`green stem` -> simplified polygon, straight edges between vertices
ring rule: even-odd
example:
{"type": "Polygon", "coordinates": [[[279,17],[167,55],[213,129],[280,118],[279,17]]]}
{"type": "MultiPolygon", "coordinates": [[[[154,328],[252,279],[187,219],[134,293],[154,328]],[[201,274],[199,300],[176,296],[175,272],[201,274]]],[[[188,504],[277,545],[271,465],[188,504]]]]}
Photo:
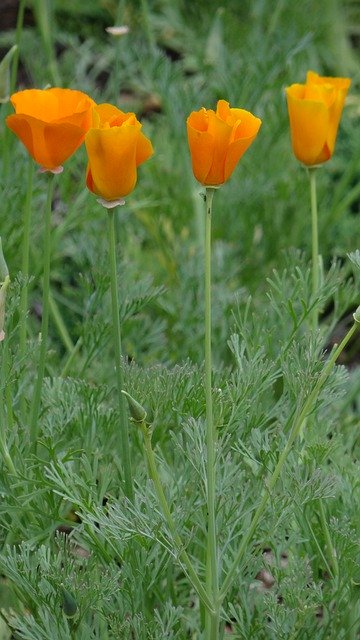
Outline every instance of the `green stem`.
{"type": "Polygon", "coordinates": [[[77,341],[73,348],[72,352],[69,355],[61,372],[60,377],[66,377],[73,361],[75,357],[79,351],[83,343],[83,339],[81,335],[77,341]]]}
{"type": "Polygon", "coordinates": [[[6,337],[2,343],[1,341],[2,355],[2,362],[1,373],[3,393],[0,394],[0,450],[3,460],[11,474],[16,475],[16,470],[9,452],[6,441],[6,426],[5,407],[6,405],[9,412],[9,408],[7,400],[7,389],[8,387],[6,379],[7,375],[7,354],[8,350],[7,341],[6,337]]]}
{"type": "MultiPolygon", "coordinates": [[[[312,291],[313,299],[315,300],[318,294],[319,284],[319,260],[318,237],[318,223],[317,204],[316,181],[316,175],[317,167],[309,167],[308,171],[310,183],[311,212],[312,228],[312,291]]],[[[318,306],[316,303],[312,312],[312,323],[314,331],[318,331],[318,306]]]]}
{"type": "Polygon", "coordinates": [[[242,559],[245,551],[256,530],[259,521],[264,512],[273,490],[278,479],[295,440],[299,434],[304,421],[314,408],[314,404],[323,386],[330,374],[336,361],[359,326],[360,322],[355,320],[352,326],[349,330],[340,344],[332,352],[324,368],[312,390],[299,413],[296,414],[292,428],[287,442],[280,456],[276,466],[267,484],[267,489],[264,493],[252,519],[251,523],[241,542],[237,553],[221,589],[220,600],[222,601],[231,585],[238,566],[242,559]]]}
{"type": "MultiPolygon", "coordinates": [[[[319,258],[318,235],[317,191],[316,190],[316,179],[317,167],[309,167],[308,171],[310,183],[311,214],[312,226],[312,293],[313,299],[315,302],[319,289],[319,258]]],[[[338,565],[335,550],[331,538],[326,517],[324,505],[321,497],[318,501],[320,520],[326,543],[328,553],[330,557],[330,563],[334,576],[338,577],[338,565]]],[[[314,332],[318,332],[318,317],[319,313],[318,304],[315,304],[312,313],[312,324],[314,332]]]]}
{"type": "Polygon", "coordinates": [[[151,442],[151,431],[145,422],[138,423],[142,430],[144,438],[144,443],[150,477],[154,485],[155,491],[163,514],[168,526],[178,554],[180,559],[185,567],[190,580],[199,597],[213,616],[215,612],[213,605],[212,599],[208,594],[201,582],[184,547],[183,543],[178,533],[165,496],[160,479],[158,474],[155,457],[151,442]]]}
{"type": "Polygon", "coordinates": [[[19,5],[17,17],[15,37],[15,43],[17,47],[12,64],[11,76],[10,85],[10,91],[11,95],[14,92],[16,83],[18,67],[19,59],[19,53],[20,41],[23,28],[24,16],[26,0],[20,0],[19,5]]]}
{"type": "MultiPolygon", "coordinates": [[[[34,163],[31,157],[29,158],[28,171],[27,188],[24,211],[23,226],[22,253],[22,267],[23,285],[20,296],[20,308],[19,313],[20,317],[19,330],[19,349],[20,359],[23,364],[26,352],[27,324],[28,302],[28,295],[29,261],[30,239],[31,217],[32,194],[33,186],[34,163]]],[[[26,404],[25,394],[22,394],[20,400],[21,415],[25,418],[26,404]]]]}
{"type": "MultiPolygon", "coordinates": [[[[206,411],[206,436],[207,464],[206,468],[207,478],[207,506],[208,516],[207,539],[206,578],[206,587],[209,599],[214,602],[218,601],[219,588],[218,579],[218,557],[216,527],[216,453],[217,435],[213,419],[212,392],[212,355],[211,332],[211,232],[212,202],[215,188],[206,187],[205,210],[205,318],[205,389],[206,411]]],[[[219,631],[219,610],[218,607],[214,615],[206,614],[206,639],[217,640],[219,631]]]]}
{"type": "Polygon", "coordinates": [[[66,326],[62,316],[59,308],[54,298],[50,295],[49,303],[50,307],[50,311],[61,338],[65,347],[71,355],[74,349],[74,345],[66,326]]]}
{"type": "Polygon", "coordinates": [[[54,19],[55,21],[54,9],[51,2],[50,4],[47,0],[33,0],[33,8],[35,12],[36,21],[42,38],[48,63],[48,66],[52,82],[55,87],[61,85],[61,81],[60,77],[55,53],[54,38],[54,19]]]}
{"type": "Polygon", "coordinates": [[[9,339],[5,339],[4,342],[3,354],[2,371],[2,376],[4,383],[4,387],[5,401],[7,412],[7,422],[10,429],[12,431],[14,427],[13,404],[12,394],[11,390],[10,381],[11,377],[9,374],[9,339]]]}
{"type": "Polygon", "coordinates": [[[330,534],[326,517],[325,509],[323,500],[319,498],[318,502],[319,510],[319,516],[320,522],[322,527],[325,540],[327,553],[329,557],[331,570],[334,578],[337,578],[339,574],[339,569],[336,552],[333,545],[330,534]]]}
{"type": "Polygon", "coordinates": [[[49,315],[50,281],[51,245],[51,224],[52,200],[55,181],[55,176],[51,174],[48,181],[47,198],[44,217],[44,242],[43,273],[42,321],[41,324],[41,340],[37,376],[31,408],[30,427],[30,441],[35,451],[37,447],[37,440],[39,432],[39,416],[41,400],[41,395],[45,370],[45,366],[47,350],[49,315]]]}
{"type": "Polygon", "coordinates": [[[109,249],[111,288],[112,314],[113,335],[115,354],[115,362],[117,383],[118,401],[118,406],[120,421],[121,456],[123,461],[124,477],[124,491],[129,500],[133,501],[134,497],[134,493],[130,454],[128,419],[125,404],[125,400],[122,393],[123,385],[122,351],[121,340],[121,332],[119,312],[116,254],[115,227],[114,210],[108,209],[108,227],[109,249]]]}
{"type": "MultiPolygon", "coordinates": [[[[20,40],[23,28],[24,15],[26,0],[20,0],[17,16],[15,39],[14,43],[17,47],[11,65],[10,88],[10,97],[14,92],[16,83],[18,66],[19,56],[19,50],[20,40]]],[[[4,183],[6,183],[8,175],[10,163],[9,146],[10,144],[11,132],[9,128],[5,126],[2,149],[3,151],[3,171],[4,183]]],[[[9,114],[8,105],[4,105],[4,116],[9,114]]]]}

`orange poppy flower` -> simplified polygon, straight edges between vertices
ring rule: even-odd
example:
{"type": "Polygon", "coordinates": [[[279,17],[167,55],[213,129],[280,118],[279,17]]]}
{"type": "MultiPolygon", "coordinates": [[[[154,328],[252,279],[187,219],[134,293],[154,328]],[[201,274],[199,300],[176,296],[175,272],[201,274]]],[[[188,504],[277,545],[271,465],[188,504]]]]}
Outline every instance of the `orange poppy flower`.
{"type": "Polygon", "coordinates": [[[237,163],[254,140],[261,126],[261,120],[246,110],[234,108],[230,108],[229,103],[224,100],[218,100],[216,112],[203,108],[190,114],[187,120],[187,129],[193,172],[197,180],[204,186],[220,186],[229,179],[237,163]]]}
{"type": "Polygon", "coordinates": [[[89,190],[107,201],[116,201],[127,195],[134,189],[137,179],[137,167],[150,157],[153,153],[153,148],[151,142],[141,131],[142,125],[137,119],[134,113],[124,113],[115,106],[108,104],[101,104],[96,107],[94,113],[94,125],[87,133],[85,137],[85,144],[88,156],[88,163],[86,179],[86,183],[89,190]]]}
{"type": "Polygon", "coordinates": [[[17,136],[25,146],[32,158],[46,170],[53,170],[59,168],[75,151],[83,142],[85,134],[92,122],[92,112],[95,102],[85,94],[76,90],[57,88],[51,88],[43,90],[33,89],[21,91],[14,94],[10,98],[16,113],[6,118],[6,124],[17,136]]]}
{"type": "Polygon", "coordinates": [[[287,102],[290,122],[292,146],[294,154],[299,161],[308,166],[320,164],[329,160],[333,155],[338,128],[346,96],[351,83],[349,78],[323,77],[309,70],[305,84],[294,84],[286,89],[287,102]]]}

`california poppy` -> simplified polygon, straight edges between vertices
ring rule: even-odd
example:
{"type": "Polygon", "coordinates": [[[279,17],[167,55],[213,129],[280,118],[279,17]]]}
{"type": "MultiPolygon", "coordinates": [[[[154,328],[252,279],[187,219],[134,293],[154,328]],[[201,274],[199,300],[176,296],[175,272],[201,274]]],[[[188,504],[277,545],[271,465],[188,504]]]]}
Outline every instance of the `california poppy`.
{"type": "Polygon", "coordinates": [[[85,94],[76,90],[57,88],[51,88],[43,90],[33,89],[21,91],[12,95],[10,99],[16,113],[8,116],[6,120],[7,126],[15,133],[25,146],[34,160],[47,170],[53,170],[61,166],[75,151],[82,144],[86,132],[92,123],[92,112],[95,102],[85,94]]]}
{"type": "Polygon", "coordinates": [[[137,167],[150,157],[153,153],[153,148],[151,142],[141,131],[142,125],[137,119],[134,113],[124,113],[116,107],[110,104],[101,104],[94,109],[94,126],[86,133],[85,142],[88,158],[86,181],[87,186],[90,191],[108,201],[115,201],[127,195],[134,189],[137,179],[137,167]]]}
{"type": "Polygon", "coordinates": [[[197,180],[205,186],[220,186],[229,179],[237,163],[254,140],[261,126],[261,120],[246,110],[234,108],[230,108],[229,103],[224,100],[218,100],[216,112],[210,109],[203,108],[190,114],[187,120],[187,129],[193,172],[197,180]]]}
{"type": "Polygon", "coordinates": [[[320,164],[329,160],[333,155],[338,128],[346,95],[351,83],[349,78],[323,77],[309,70],[305,84],[294,84],[286,88],[286,92],[291,132],[292,145],[294,154],[299,161],[308,166],[320,164]]]}

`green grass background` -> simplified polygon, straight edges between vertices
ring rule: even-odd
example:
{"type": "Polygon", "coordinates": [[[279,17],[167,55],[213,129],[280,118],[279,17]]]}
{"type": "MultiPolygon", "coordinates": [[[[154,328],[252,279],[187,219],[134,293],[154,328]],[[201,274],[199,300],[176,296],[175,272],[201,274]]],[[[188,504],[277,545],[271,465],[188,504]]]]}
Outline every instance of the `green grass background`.
{"type": "MultiPolygon", "coordinates": [[[[339,338],[359,301],[359,272],[346,257],[359,247],[360,77],[359,71],[360,5],[355,1],[229,0],[223,3],[187,0],[135,2],[34,0],[26,5],[16,89],[57,84],[85,91],[96,100],[136,112],[154,146],[155,156],[140,168],[137,187],[117,214],[120,295],[127,388],[147,407],[153,419],[162,475],[175,516],[194,556],[202,558],[204,495],[201,462],[204,458],[202,370],[203,354],[203,292],[202,287],[203,201],[191,171],[185,124],[189,112],[224,99],[259,116],[264,121],[257,139],[241,161],[230,181],[215,195],[213,239],[213,305],[216,414],[224,442],[218,491],[223,498],[218,521],[225,569],[290,429],[288,419],[322,367],[317,352],[339,338]],[[309,337],[306,322],[311,297],[309,192],[306,173],[292,155],[284,87],[304,80],[308,68],[324,75],[347,75],[353,80],[341,123],[334,158],[318,172],[319,235],[325,273],[321,289],[322,329],[320,338],[309,337]],[[116,40],[104,30],[115,23],[129,25],[129,33],[116,40]]],[[[138,490],[133,512],[126,511],[116,478],[121,469],[116,420],[106,226],[106,214],[83,184],[86,162],[83,148],[67,164],[57,183],[52,230],[52,295],[54,300],[42,417],[42,454],[32,460],[18,406],[22,393],[30,400],[41,315],[42,211],[45,203],[46,175],[34,177],[28,354],[20,361],[17,348],[18,295],[23,283],[21,268],[22,218],[27,186],[28,157],[18,141],[4,130],[4,117],[12,109],[3,104],[0,123],[1,185],[0,233],[12,280],[7,320],[7,351],[1,354],[1,391],[7,402],[6,438],[20,476],[15,480],[2,468],[1,545],[0,568],[3,574],[3,607],[10,596],[15,607],[14,638],[63,640],[69,638],[201,638],[197,622],[202,615],[174,558],[166,552],[169,544],[143,462],[141,437],[132,431],[133,462],[138,490]],[[75,595],[81,615],[76,631],[62,611],[62,584],[75,595]],[[71,542],[56,534],[77,513],[71,542]],[[86,563],[72,547],[90,552],[86,563]],[[69,356],[76,343],[79,349],[69,362],[69,356]]],[[[359,400],[358,345],[355,341],[335,374],[319,401],[306,441],[299,442],[222,613],[234,638],[340,638],[356,640],[359,630],[359,400]],[[325,499],[342,573],[336,585],[329,577],[316,507],[318,496],[325,499]],[[275,577],[275,587],[264,592],[254,587],[255,578],[264,566],[263,549],[273,550],[269,570],[275,577]]],[[[14,28],[0,31],[0,46],[4,53],[15,42],[14,28]]]]}

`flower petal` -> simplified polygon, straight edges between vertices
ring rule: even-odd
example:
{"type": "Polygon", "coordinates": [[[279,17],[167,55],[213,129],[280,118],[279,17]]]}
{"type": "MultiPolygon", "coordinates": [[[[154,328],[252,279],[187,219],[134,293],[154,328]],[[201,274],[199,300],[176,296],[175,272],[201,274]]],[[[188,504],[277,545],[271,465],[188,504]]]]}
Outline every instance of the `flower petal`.
{"type": "Polygon", "coordinates": [[[286,89],[287,100],[290,123],[292,144],[294,153],[297,159],[305,164],[310,166],[329,159],[330,153],[326,146],[327,136],[329,125],[329,112],[327,107],[324,102],[302,99],[298,97],[300,93],[299,89],[299,85],[292,85],[286,89]]]}
{"type": "Polygon", "coordinates": [[[238,162],[249,147],[253,143],[262,124],[260,119],[246,111],[241,114],[242,118],[236,128],[234,135],[235,139],[229,146],[226,157],[225,166],[225,181],[229,179],[238,162]]]}
{"type": "Polygon", "coordinates": [[[114,200],[125,196],[132,191],[135,186],[137,178],[136,157],[136,151],[140,130],[133,126],[123,126],[106,129],[90,129],[85,138],[85,143],[89,160],[89,165],[87,175],[87,186],[91,191],[107,200],[114,200]]]}
{"type": "Polygon", "coordinates": [[[148,159],[154,154],[154,150],[151,141],[140,131],[137,144],[136,151],[136,161],[137,167],[148,159]]]}
{"type": "Polygon", "coordinates": [[[211,167],[214,154],[214,138],[207,132],[208,122],[208,118],[205,109],[201,109],[200,111],[191,113],[187,120],[187,128],[188,140],[192,162],[192,166],[195,177],[201,184],[206,184],[206,179],[211,167]]]}

